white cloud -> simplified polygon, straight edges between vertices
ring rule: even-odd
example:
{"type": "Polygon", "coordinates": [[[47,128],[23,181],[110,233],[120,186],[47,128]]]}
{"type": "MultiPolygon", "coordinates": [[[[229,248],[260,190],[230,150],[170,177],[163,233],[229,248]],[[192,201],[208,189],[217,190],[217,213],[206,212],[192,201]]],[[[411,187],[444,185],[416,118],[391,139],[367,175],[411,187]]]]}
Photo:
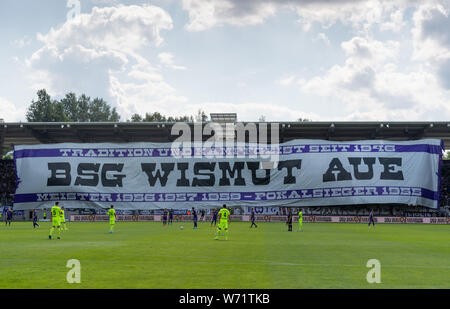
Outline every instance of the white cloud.
{"type": "Polygon", "coordinates": [[[405,27],[407,23],[404,21],[403,17],[404,13],[404,9],[398,9],[396,10],[390,14],[390,20],[388,20],[380,25],[380,29],[383,30],[390,30],[394,32],[399,32],[405,27]]]}
{"type": "Polygon", "coordinates": [[[82,45],[89,49],[97,49],[101,48],[111,50],[128,52],[136,50],[150,43],[153,43],[158,46],[163,40],[160,34],[161,30],[168,30],[172,29],[172,19],[164,10],[156,6],[146,5],[140,6],[134,5],[126,6],[120,5],[116,7],[93,8],[91,14],[81,14],[65,23],[59,28],[50,30],[46,35],[38,34],[37,38],[51,48],[61,49],[67,46],[82,45]]]}
{"type": "Polygon", "coordinates": [[[398,43],[390,42],[382,42],[367,38],[356,37],[346,42],[342,42],[341,46],[347,55],[347,59],[343,65],[333,65],[325,74],[303,82],[300,87],[304,93],[330,98],[330,102],[341,102],[343,109],[347,114],[345,118],[349,120],[401,120],[448,119],[450,115],[450,107],[447,103],[450,97],[449,93],[441,88],[437,79],[433,74],[423,69],[409,72],[400,72],[397,65],[398,43]]]}
{"type": "MultiPolygon", "coordinates": [[[[171,16],[161,8],[150,5],[119,5],[114,7],[93,8],[90,13],[80,15],[57,28],[53,28],[46,34],[38,34],[37,39],[45,44],[29,58],[26,63],[31,72],[29,76],[33,88],[47,88],[52,95],[62,95],[70,91],[95,96],[106,97],[113,106],[117,106],[123,121],[134,113],[144,113],[150,110],[166,111],[170,103],[177,104],[187,99],[177,94],[176,90],[165,81],[158,68],[152,65],[147,57],[148,49],[157,49],[163,42],[162,31],[173,29],[171,16]]],[[[185,69],[172,63],[174,55],[167,53],[160,53],[160,61],[173,69],[185,69]]]]}
{"type": "MultiPolygon", "coordinates": [[[[450,112],[448,105],[449,93],[444,88],[450,89],[450,61],[448,56],[450,43],[448,0],[408,1],[404,0],[394,1],[377,0],[345,1],[282,0],[278,1],[264,0],[258,1],[236,0],[211,1],[205,0],[185,0],[183,8],[189,12],[188,30],[199,31],[226,24],[238,26],[259,24],[283,9],[294,10],[298,16],[298,21],[306,32],[316,25],[326,29],[338,23],[352,27],[354,34],[352,39],[342,43],[341,47],[346,57],[344,64],[331,66],[324,74],[319,74],[312,78],[296,80],[294,76],[286,76],[274,82],[279,85],[287,86],[296,82],[304,94],[314,95],[331,98],[331,102],[341,104],[347,113],[345,117],[352,120],[371,119],[401,119],[405,120],[422,119],[448,119],[450,112]],[[415,10],[414,17],[414,59],[406,59],[409,55],[405,52],[411,44],[410,38],[403,36],[402,41],[374,39],[374,35],[378,30],[398,33],[406,28],[408,21],[404,20],[407,10],[411,8],[415,10]],[[429,70],[427,63],[436,63],[439,58],[439,70],[429,70]],[[425,61],[424,66],[413,61],[425,61]]],[[[325,33],[318,31],[315,40],[321,40],[328,46],[330,42],[325,33]]]]}
{"type": "Polygon", "coordinates": [[[249,1],[245,0],[241,1],[225,0],[182,0],[183,8],[189,13],[189,22],[186,26],[186,29],[190,31],[201,31],[216,26],[220,26],[225,24],[229,24],[237,26],[261,24],[269,17],[274,15],[276,11],[276,4],[269,1],[249,1]]]}
{"type": "Polygon", "coordinates": [[[287,9],[296,12],[299,18],[298,22],[303,26],[304,30],[309,30],[313,24],[317,23],[326,28],[338,22],[350,25],[356,29],[368,30],[371,26],[386,22],[386,29],[397,29],[403,26],[402,20],[403,10],[407,7],[414,5],[416,1],[401,0],[397,1],[381,0],[362,0],[358,1],[342,0],[331,1],[309,0],[262,0],[258,1],[248,0],[183,0],[183,8],[189,13],[189,22],[186,27],[189,31],[199,31],[226,24],[238,26],[259,24],[276,14],[278,10],[287,9]]]}
{"type": "Polygon", "coordinates": [[[119,0],[90,0],[95,4],[114,4],[119,2],[119,0]]]}
{"type": "Polygon", "coordinates": [[[339,22],[345,25],[349,25],[361,33],[367,32],[371,27],[384,24],[385,22],[396,23],[395,26],[401,26],[400,19],[401,12],[407,7],[414,4],[415,1],[404,1],[366,0],[364,1],[294,1],[294,6],[299,17],[299,23],[302,24],[305,30],[310,29],[313,24],[318,24],[325,28],[327,28],[339,22]]]}
{"type": "Polygon", "coordinates": [[[316,40],[318,40],[322,41],[328,46],[332,45],[331,44],[331,43],[327,36],[323,33],[319,33],[317,36],[316,40]]]}
{"type": "Polygon", "coordinates": [[[424,4],[413,14],[414,27],[411,31],[413,36],[414,50],[413,56],[415,60],[428,61],[433,59],[438,60],[448,59],[450,56],[450,35],[448,30],[450,26],[450,21],[449,12],[441,5],[424,4]]]}
{"type": "MultiPolygon", "coordinates": [[[[325,96],[340,107],[334,110],[344,111],[346,119],[357,120],[397,119],[408,120],[450,117],[448,107],[450,83],[450,42],[448,0],[429,0],[424,3],[417,1],[362,0],[358,1],[342,0],[333,1],[319,0],[183,0],[181,4],[189,18],[184,28],[189,31],[201,31],[220,26],[241,26],[261,24],[282,10],[289,10],[297,15],[298,22],[307,30],[312,28],[315,32],[310,37],[324,42],[323,47],[336,48],[329,43],[331,38],[334,44],[342,37],[354,37],[341,43],[342,52],[337,57],[346,56],[345,61],[320,69],[313,63],[299,73],[290,68],[288,72],[270,71],[280,78],[274,83],[283,87],[296,85],[308,99],[325,96]],[[412,20],[409,20],[410,8],[414,8],[412,20]],[[339,28],[323,30],[340,23],[339,28]],[[412,25],[412,32],[405,32],[407,26],[412,25]],[[399,41],[385,40],[389,35],[399,41]]],[[[164,77],[165,68],[176,70],[186,70],[173,53],[159,51],[164,41],[164,31],[172,29],[173,23],[169,14],[162,9],[151,5],[118,5],[114,7],[97,8],[36,37],[44,45],[25,62],[31,71],[30,78],[34,89],[46,87],[53,94],[63,94],[68,91],[98,96],[109,95],[109,102],[117,107],[126,120],[132,113],[159,111],[168,114],[195,114],[199,108],[210,111],[237,111],[242,119],[256,119],[265,114],[268,120],[307,118],[320,120],[319,111],[311,107],[317,114],[306,114],[302,111],[274,104],[207,102],[203,104],[188,104],[189,100],[175,89],[164,77]],[[156,56],[154,61],[148,54],[156,56]]],[[[251,88],[246,81],[236,80],[234,86],[251,88]]],[[[251,97],[256,103],[259,98],[251,97]]]]}
{"type": "Polygon", "coordinates": [[[295,80],[295,76],[293,75],[286,77],[280,79],[276,81],[276,85],[277,84],[281,86],[289,86],[293,84],[295,80]]]}
{"type": "Polygon", "coordinates": [[[301,110],[301,107],[297,108],[285,107],[278,104],[248,102],[242,103],[212,102],[203,102],[200,104],[188,104],[181,114],[188,114],[186,115],[196,114],[200,108],[208,113],[237,113],[239,121],[258,121],[260,116],[265,116],[266,121],[294,121],[300,118],[307,119],[320,120],[320,116],[315,113],[308,113],[301,110]]]}
{"type": "Polygon", "coordinates": [[[14,122],[24,120],[25,110],[25,108],[18,108],[16,105],[5,99],[0,97],[0,119],[2,119],[6,122],[14,122]]]}
{"type": "Polygon", "coordinates": [[[21,38],[13,41],[12,44],[14,46],[18,48],[23,48],[31,44],[32,40],[30,37],[26,36],[25,36],[21,38]]]}
{"type": "Polygon", "coordinates": [[[51,74],[46,70],[41,70],[35,69],[34,71],[27,76],[29,81],[30,81],[30,86],[32,90],[36,91],[44,88],[50,93],[57,93],[57,91],[52,87],[53,81],[52,74],[51,74]]]}
{"type": "Polygon", "coordinates": [[[341,43],[341,46],[345,53],[352,61],[363,62],[377,63],[381,63],[387,60],[397,57],[399,51],[399,47],[400,43],[395,41],[386,41],[382,42],[377,40],[365,37],[355,37],[350,40],[341,43]]]}
{"type": "Polygon", "coordinates": [[[413,14],[414,27],[411,31],[413,38],[413,59],[417,61],[421,61],[430,66],[431,68],[439,78],[441,85],[450,91],[450,75],[449,71],[450,67],[450,12],[449,8],[450,4],[448,0],[445,5],[439,4],[424,4],[413,14]]]}
{"type": "Polygon", "coordinates": [[[186,67],[182,66],[175,65],[174,62],[174,56],[172,53],[164,52],[158,54],[158,57],[161,63],[165,66],[175,70],[186,70],[186,67]]]}
{"type": "Polygon", "coordinates": [[[177,94],[176,90],[166,82],[164,80],[162,75],[158,73],[156,69],[151,66],[148,62],[143,61],[134,65],[126,75],[131,78],[130,81],[124,81],[126,78],[123,73],[112,75],[110,80],[111,84],[110,90],[110,95],[116,99],[116,103],[120,112],[125,118],[129,118],[133,113],[145,114],[145,112],[153,112],[157,111],[166,114],[172,115],[176,112],[184,111],[184,106],[188,99],[177,94]]]}

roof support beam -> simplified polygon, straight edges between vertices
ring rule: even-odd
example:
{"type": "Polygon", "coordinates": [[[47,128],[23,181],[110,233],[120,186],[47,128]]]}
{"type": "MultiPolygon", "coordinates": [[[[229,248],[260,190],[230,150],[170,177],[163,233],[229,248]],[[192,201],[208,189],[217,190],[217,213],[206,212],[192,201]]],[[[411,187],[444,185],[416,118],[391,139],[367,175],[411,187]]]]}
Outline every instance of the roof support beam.
{"type": "Polygon", "coordinates": [[[114,135],[119,137],[126,142],[128,142],[132,139],[131,138],[123,129],[118,127],[117,125],[114,125],[114,135]]]}
{"type": "Polygon", "coordinates": [[[42,132],[37,129],[29,128],[28,126],[24,126],[23,129],[31,133],[32,136],[42,143],[50,143],[55,142],[54,139],[53,139],[50,137],[47,129],[44,129],[42,132]]]}
{"type": "Polygon", "coordinates": [[[86,137],[85,134],[84,134],[77,129],[75,129],[75,134],[78,139],[83,143],[87,142],[86,141],[86,137]]]}
{"type": "Polygon", "coordinates": [[[4,143],[4,139],[6,128],[4,125],[3,127],[0,134],[0,156],[3,156],[3,152],[4,146],[3,148],[4,143]]]}
{"type": "Polygon", "coordinates": [[[329,127],[328,130],[327,135],[327,139],[329,140],[333,138],[335,134],[335,126],[333,122],[329,127]]]}
{"type": "Polygon", "coordinates": [[[370,137],[372,139],[376,139],[379,135],[381,130],[381,126],[376,128],[371,132],[370,137]]]}

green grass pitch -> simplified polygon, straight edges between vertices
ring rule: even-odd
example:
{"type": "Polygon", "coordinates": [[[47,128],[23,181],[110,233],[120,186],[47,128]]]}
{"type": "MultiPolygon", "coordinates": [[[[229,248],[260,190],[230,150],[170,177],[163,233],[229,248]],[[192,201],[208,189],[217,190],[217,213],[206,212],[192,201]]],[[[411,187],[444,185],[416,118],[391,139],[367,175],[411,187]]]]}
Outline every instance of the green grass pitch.
{"type": "Polygon", "coordinates": [[[450,225],[378,224],[375,229],[368,229],[366,224],[304,223],[304,232],[288,232],[284,223],[259,223],[257,229],[249,229],[250,222],[231,222],[228,241],[214,239],[214,229],[206,222],[199,222],[199,230],[192,230],[192,222],[178,222],[164,228],[160,222],[117,222],[114,235],[108,233],[109,223],[68,223],[69,231],[64,231],[61,240],[48,240],[50,223],[42,221],[39,229],[33,231],[31,222],[13,222],[12,227],[5,227],[3,221],[0,225],[0,288],[219,288],[403,288],[450,288],[450,225]],[[369,284],[366,280],[367,269],[366,264],[369,259],[378,259],[381,264],[381,284],[369,284]],[[81,264],[81,283],[67,284],[66,276],[69,269],[65,266],[69,259],[78,259],[81,264]]]}

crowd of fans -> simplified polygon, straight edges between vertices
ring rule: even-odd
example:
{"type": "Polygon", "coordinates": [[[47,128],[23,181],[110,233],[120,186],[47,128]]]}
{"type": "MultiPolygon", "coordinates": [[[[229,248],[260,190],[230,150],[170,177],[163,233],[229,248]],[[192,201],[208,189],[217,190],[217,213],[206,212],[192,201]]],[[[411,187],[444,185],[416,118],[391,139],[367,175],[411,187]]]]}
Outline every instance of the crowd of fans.
{"type": "Polygon", "coordinates": [[[446,207],[450,206],[450,160],[445,160],[442,166],[441,175],[441,203],[441,207],[446,207]]]}
{"type": "Polygon", "coordinates": [[[15,189],[15,178],[14,160],[0,160],[0,205],[12,205],[15,189]]]}
{"type": "Polygon", "coordinates": [[[389,205],[383,204],[377,205],[366,205],[362,206],[358,205],[325,207],[304,207],[304,215],[325,216],[368,216],[371,210],[375,216],[388,217],[435,217],[446,216],[445,212],[421,206],[405,205],[389,205]]]}
{"type": "MultiPolygon", "coordinates": [[[[369,205],[354,205],[336,206],[302,207],[304,215],[321,216],[368,216],[372,210],[375,216],[389,217],[436,217],[450,215],[445,211],[431,209],[427,207],[410,205],[396,204],[373,204],[369,205]]],[[[286,215],[288,211],[288,208],[280,208],[279,215],[286,215]]]]}

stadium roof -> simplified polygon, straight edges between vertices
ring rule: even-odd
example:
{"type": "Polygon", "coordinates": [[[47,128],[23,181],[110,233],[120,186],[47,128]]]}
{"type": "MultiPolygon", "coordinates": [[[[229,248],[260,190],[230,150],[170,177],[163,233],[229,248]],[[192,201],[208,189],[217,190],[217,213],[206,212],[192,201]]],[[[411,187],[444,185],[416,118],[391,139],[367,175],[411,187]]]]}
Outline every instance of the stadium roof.
{"type": "MultiPolygon", "coordinates": [[[[171,135],[171,129],[174,123],[137,122],[106,122],[90,123],[68,122],[61,123],[57,122],[41,123],[36,122],[32,123],[0,123],[0,151],[6,146],[28,144],[75,142],[83,143],[110,142],[172,142],[177,136],[171,135]]],[[[284,142],[294,139],[323,139],[341,141],[376,139],[397,140],[413,140],[425,138],[435,138],[444,140],[446,148],[450,149],[450,122],[311,122],[268,122],[264,124],[278,124],[280,132],[280,141],[284,142]]],[[[194,122],[187,125],[193,126],[194,122]]],[[[209,137],[205,136],[205,140],[209,137]]]]}

